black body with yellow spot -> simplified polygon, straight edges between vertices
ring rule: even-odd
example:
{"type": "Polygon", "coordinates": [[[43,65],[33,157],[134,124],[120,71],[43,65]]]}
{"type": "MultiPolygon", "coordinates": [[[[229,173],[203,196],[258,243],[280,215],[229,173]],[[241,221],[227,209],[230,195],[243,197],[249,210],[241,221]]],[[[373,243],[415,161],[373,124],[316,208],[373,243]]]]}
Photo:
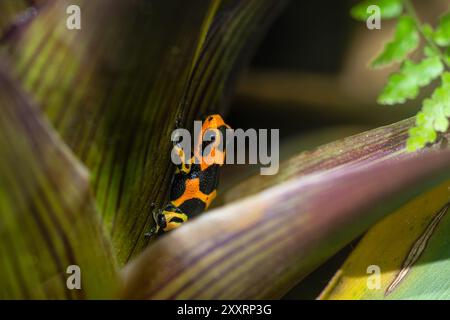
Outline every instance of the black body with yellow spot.
{"type": "Polygon", "coordinates": [[[156,232],[167,232],[180,226],[189,218],[199,214],[207,209],[216,196],[216,191],[219,180],[219,170],[225,161],[225,135],[226,129],[230,127],[224,123],[220,115],[212,115],[207,117],[203,123],[200,136],[196,138],[193,154],[187,161],[181,149],[180,151],[180,157],[183,161],[182,165],[178,165],[171,182],[170,203],[163,209],[157,213],[154,217],[156,225],[156,232]]]}

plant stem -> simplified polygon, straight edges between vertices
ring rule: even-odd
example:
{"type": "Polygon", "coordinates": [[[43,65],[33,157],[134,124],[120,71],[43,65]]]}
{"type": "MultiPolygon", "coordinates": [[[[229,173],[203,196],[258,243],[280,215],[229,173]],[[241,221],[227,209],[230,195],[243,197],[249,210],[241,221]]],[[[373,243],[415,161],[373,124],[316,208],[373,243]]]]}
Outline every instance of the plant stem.
{"type": "Polygon", "coordinates": [[[450,68],[450,64],[440,49],[435,43],[433,39],[432,39],[425,33],[423,29],[423,25],[413,5],[410,0],[403,0],[406,12],[416,21],[417,26],[418,30],[422,35],[427,43],[438,55],[445,65],[449,68],[450,68]]]}

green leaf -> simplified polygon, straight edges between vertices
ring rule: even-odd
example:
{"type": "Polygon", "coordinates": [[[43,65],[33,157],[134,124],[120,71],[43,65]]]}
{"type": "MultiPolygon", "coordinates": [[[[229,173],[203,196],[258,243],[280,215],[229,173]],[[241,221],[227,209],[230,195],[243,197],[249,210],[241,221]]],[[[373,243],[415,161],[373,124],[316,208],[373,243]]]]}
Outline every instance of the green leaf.
{"type": "Polygon", "coordinates": [[[420,88],[425,86],[438,77],[443,72],[444,68],[443,64],[438,56],[433,56],[424,59],[418,63],[415,63],[407,59],[403,64],[399,72],[395,73],[390,76],[386,85],[383,89],[377,101],[381,104],[391,105],[399,103],[404,103],[408,99],[412,99],[416,98],[420,91],[420,88]]]}
{"type": "Polygon", "coordinates": [[[439,45],[445,47],[449,46],[450,44],[450,12],[445,14],[445,15],[441,17],[440,22],[434,33],[433,37],[435,42],[439,45]]]}
{"type": "Polygon", "coordinates": [[[448,64],[450,65],[450,47],[448,47],[445,51],[444,56],[447,63],[448,64]]]}
{"type": "Polygon", "coordinates": [[[0,299],[88,299],[113,298],[118,284],[114,257],[109,239],[105,235],[89,187],[89,178],[85,169],[74,157],[49,124],[45,121],[36,107],[31,105],[27,98],[5,70],[4,63],[0,63],[0,152],[0,299]],[[80,266],[81,276],[81,290],[69,290],[65,282],[69,276],[66,269],[71,265],[80,266]]]}
{"type": "Polygon", "coordinates": [[[225,92],[232,89],[236,67],[246,62],[262,33],[286,1],[269,0],[235,1],[200,0],[186,1],[161,1],[79,0],[83,13],[82,30],[66,30],[65,18],[66,1],[53,1],[9,47],[13,69],[20,77],[26,89],[39,104],[59,133],[73,151],[92,173],[92,188],[106,228],[111,234],[119,262],[123,264],[148,244],[145,234],[153,225],[151,202],[162,206],[168,199],[168,189],[173,168],[170,158],[170,136],[177,122],[190,129],[193,119],[198,120],[201,114],[218,112],[226,108],[225,92]]]}
{"type": "Polygon", "coordinates": [[[414,19],[408,16],[402,16],[397,23],[397,27],[395,32],[394,39],[390,42],[386,44],[383,50],[379,56],[370,64],[374,68],[378,68],[383,67],[390,64],[394,62],[400,62],[404,60],[410,52],[414,51],[418,46],[420,38],[417,30],[416,23],[414,19]]]}
{"type": "Polygon", "coordinates": [[[437,136],[436,132],[446,132],[449,126],[450,108],[450,72],[446,72],[441,76],[442,82],[438,88],[436,88],[431,97],[424,100],[422,109],[418,114],[416,120],[416,127],[410,129],[409,133],[410,135],[407,146],[409,151],[414,151],[423,147],[427,144],[435,141],[437,136]]]}
{"type": "Polygon", "coordinates": [[[433,38],[434,32],[433,27],[429,24],[425,23],[423,24],[422,25],[422,32],[423,32],[425,37],[430,38],[430,39],[433,38]]]}
{"type": "Polygon", "coordinates": [[[320,299],[420,299],[450,299],[450,289],[447,284],[450,277],[450,262],[449,258],[450,244],[448,237],[450,230],[450,217],[448,187],[450,180],[419,196],[406,204],[368,231],[321,295],[320,299]],[[379,287],[368,287],[367,283],[372,283],[375,278],[373,273],[368,271],[368,266],[378,266],[380,272],[379,287]]]}
{"type": "Polygon", "coordinates": [[[358,20],[362,21],[366,21],[367,19],[372,13],[368,11],[369,6],[374,5],[378,5],[380,9],[381,19],[389,19],[397,17],[403,12],[403,7],[402,0],[365,0],[356,5],[351,9],[350,13],[352,17],[358,20]]]}

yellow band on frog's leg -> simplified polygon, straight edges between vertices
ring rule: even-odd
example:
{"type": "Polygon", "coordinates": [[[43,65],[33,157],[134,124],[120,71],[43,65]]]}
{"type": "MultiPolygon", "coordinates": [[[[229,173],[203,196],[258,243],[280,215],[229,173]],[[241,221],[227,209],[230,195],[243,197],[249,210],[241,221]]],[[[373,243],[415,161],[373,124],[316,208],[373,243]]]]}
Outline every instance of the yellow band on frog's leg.
{"type": "Polygon", "coordinates": [[[163,230],[166,232],[167,232],[176,228],[180,226],[185,222],[188,220],[188,216],[186,214],[182,213],[166,213],[164,214],[166,221],[166,226],[163,230]],[[178,218],[182,220],[183,221],[170,221],[174,218],[178,218]]]}

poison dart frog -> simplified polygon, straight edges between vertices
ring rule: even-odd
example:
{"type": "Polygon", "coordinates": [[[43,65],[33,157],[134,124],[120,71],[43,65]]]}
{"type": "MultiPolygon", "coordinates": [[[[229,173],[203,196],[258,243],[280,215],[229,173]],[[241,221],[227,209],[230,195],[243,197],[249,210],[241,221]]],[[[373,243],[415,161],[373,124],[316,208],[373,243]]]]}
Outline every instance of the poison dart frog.
{"type": "Polygon", "coordinates": [[[225,161],[226,141],[225,143],[226,129],[231,129],[224,121],[220,115],[209,115],[203,123],[199,136],[195,137],[193,154],[187,159],[182,148],[177,144],[174,145],[174,150],[180,158],[181,164],[177,165],[175,172],[172,178],[170,194],[170,202],[162,209],[154,211],[153,217],[155,221],[155,227],[148,235],[164,233],[179,227],[190,218],[194,217],[207,209],[216,196],[216,190],[218,186],[219,178],[219,170],[225,161]]]}

